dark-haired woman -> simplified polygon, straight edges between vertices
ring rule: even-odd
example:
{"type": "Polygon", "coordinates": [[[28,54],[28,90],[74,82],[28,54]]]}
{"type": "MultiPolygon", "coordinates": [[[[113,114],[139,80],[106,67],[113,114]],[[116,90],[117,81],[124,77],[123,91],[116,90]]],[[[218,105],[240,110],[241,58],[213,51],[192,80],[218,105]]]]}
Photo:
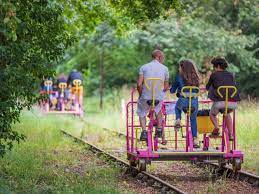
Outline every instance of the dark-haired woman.
{"type": "MultiPolygon", "coordinates": [[[[214,72],[212,73],[206,86],[206,88],[209,92],[209,97],[213,102],[213,104],[210,111],[210,118],[214,125],[214,129],[212,133],[213,136],[218,136],[219,134],[219,127],[217,119],[217,115],[221,110],[225,109],[225,93],[226,92],[222,91],[223,95],[222,99],[217,92],[217,89],[221,86],[236,86],[234,75],[226,70],[228,66],[228,64],[226,60],[222,57],[216,57],[212,59],[211,64],[213,64],[214,72]]],[[[237,101],[241,101],[238,91],[235,96],[233,98],[229,98],[228,101],[229,101],[228,106],[229,110],[232,110],[237,108],[237,101]]],[[[228,113],[226,116],[226,124],[229,131],[229,139],[233,141],[232,124],[232,119],[230,114],[228,113]]],[[[230,95],[232,91],[230,91],[230,95]]]]}
{"type": "MultiPolygon", "coordinates": [[[[181,93],[181,89],[185,86],[194,86],[199,87],[199,77],[197,69],[195,64],[190,60],[181,60],[179,64],[179,72],[174,82],[171,87],[170,92],[172,93],[176,93],[178,100],[175,107],[176,120],[175,123],[175,129],[178,130],[181,126],[181,114],[183,109],[186,108],[188,109],[189,105],[189,97],[184,97],[181,93]]],[[[193,136],[194,148],[198,148],[199,144],[197,138],[197,121],[198,103],[198,99],[197,97],[193,97],[191,101],[191,105],[194,109],[191,114],[190,117],[192,136],[193,136]]],[[[194,90],[193,93],[196,93],[199,92],[194,90]]],[[[188,96],[188,90],[187,93],[185,92],[188,96]]]]}

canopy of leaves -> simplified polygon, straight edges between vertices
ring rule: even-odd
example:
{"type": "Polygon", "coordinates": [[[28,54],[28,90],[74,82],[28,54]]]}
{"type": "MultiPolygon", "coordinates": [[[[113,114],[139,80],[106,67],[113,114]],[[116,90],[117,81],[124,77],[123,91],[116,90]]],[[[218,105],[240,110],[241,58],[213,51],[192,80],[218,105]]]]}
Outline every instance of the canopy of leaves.
{"type": "Polygon", "coordinates": [[[37,1],[23,0],[11,1],[1,0],[0,11],[0,81],[1,85],[0,90],[0,155],[4,154],[7,148],[11,149],[13,140],[19,141],[25,137],[15,131],[11,131],[12,124],[19,119],[19,114],[24,107],[30,107],[35,102],[37,94],[33,91],[37,91],[40,81],[44,75],[49,75],[53,73],[51,63],[59,58],[63,54],[65,49],[71,44],[71,38],[65,29],[65,22],[62,17],[62,7],[54,3],[50,3],[46,0],[37,1]]]}
{"type": "MultiPolygon", "coordinates": [[[[38,97],[36,92],[42,78],[53,74],[54,66],[60,59],[64,52],[75,40],[83,37],[87,37],[89,33],[95,30],[102,36],[106,34],[109,35],[102,40],[97,37],[91,40],[97,44],[99,49],[105,46],[107,49],[114,44],[112,40],[105,41],[109,37],[114,40],[114,34],[111,36],[104,31],[108,28],[103,25],[99,29],[94,27],[105,22],[111,26],[116,27],[116,33],[122,35],[125,30],[137,23],[135,19],[136,13],[132,10],[125,15],[120,3],[126,3],[126,0],[117,4],[115,1],[97,0],[17,0],[0,0],[0,80],[1,84],[0,93],[0,155],[3,155],[7,149],[11,149],[13,141],[19,141],[25,137],[17,132],[11,130],[12,124],[19,119],[19,114],[24,107],[30,108],[34,102],[35,103],[38,97]]],[[[149,9],[145,1],[137,1],[142,6],[137,8],[140,18],[144,18],[151,20],[156,17],[165,13],[167,9],[173,10],[177,5],[176,1],[165,1],[168,3],[164,4],[154,0],[153,5],[157,5],[156,9],[150,9],[146,12],[141,12],[140,9],[149,9]],[[157,10],[155,14],[150,14],[153,10],[157,10]]]]}
{"type": "Polygon", "coordinates": [[[108,89],[115,87],[120,87],[125,84],[135,84],[136,78],[138,74],[138,68],[143,64],[148,62],[151,58],[150,54],[154,48],[160,47],[166,54],[166,59],[165,63],[169,68],[171,73],[171,77],[175,76],[179,60],[183,58],[188,58],[193,60],[197,65],[201,73],[210,70],[207,63],[213,56],[224,55],[231,64],[230,70],[236,73],[237,80],[242,80],[244,75],[250,74],[250,72],[258,72],[257,60],[254,55],[254,52],[246,49],[253,46],[256,42],[256,37],[243,35],[239,30],[235,31],[228,31],[224,29],[208,23],[202,20],[194,19],[189,17],[180,19],[172,17],[165,20],[159,20],[148,25],[145,30],[133,30],[128,38],[115,37],[114,30],[106,28],[102,33],[98,33],[102,26],[99,26],[96,30],[97,32],[93,34],[83,41],[77,49],[76,57],[69,60],[66,64],[66,68],[72,68],[68,66],[75,66],[85,72],[88,94],[90,94],[98,88],[99,78],[98,79],[99,48],[105,49],[105,87],[108,89]]]}

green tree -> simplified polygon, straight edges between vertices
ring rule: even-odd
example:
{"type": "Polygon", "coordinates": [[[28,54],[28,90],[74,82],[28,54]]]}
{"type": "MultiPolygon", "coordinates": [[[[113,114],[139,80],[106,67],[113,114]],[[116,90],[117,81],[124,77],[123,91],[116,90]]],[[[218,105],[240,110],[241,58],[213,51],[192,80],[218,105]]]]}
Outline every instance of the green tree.
{"type": "Polygon", "coordinates": [[[53,67],[51,64],[58,59],[63,54],[65,49],[71,44],[72,38],[67,32],[65,28],[65,22],[62,16],[62,7],[54,2],[50,3],[50,1],[44,0],[19,0],[15,1],[1,0],[0,5],[0,81],[1,85],[0,92],[0,155],[3,156],[7,149],[12,149],[13,140],[18,142],[26,137],[11,129],[13,123],[19,120],[19,115],[23,108],[30,108],[35,103],[38,96],[34,91],[38,90],[40,81],[44,76],[53,75],[53,67]]]}
{"type": "MultiPolygon", "coordinates": [[[[169,67],[171,74],[171,78],[176,73],[178,61],[182,58],[189,58],[195,61],[201,72],[205,73],[209,68],[207,62],[212,57],[218,55],[222,55],[226,57],[231,64],[230,69],[235,72],[238,80],[242,78],[244,72],[248,73],[257,71],[256,63],[257,61],[253,52],[246,49],[248,47],[252,47],[256,42],[255,36],[247,36],[240,33],[240,31],[228,31],[224,29],[208,23],[202,20],[187,18],[179,19],[172,17],[162,21],[162,19],[147,25],[145,30],[133,30],[128,37],[116,37],[113,46],[106,49],[105,60],[105,88],[120,87],[125,84],[135,84],[138,68],[143,64],[151,60],[150,54],[154,48],[159,47],[166,53],[166,59],[165,64],[169,67]]],[[[86,89],[90,92],[95,92],[95,88],[98,88],[99,81],[95,76],[99,74],[98,67],[99,62],[98,45],[89,38],[84,40],[85,41],[77,51],[77,55],[67,62],[69,64],[73,63],[78,65],[79,69],[83,69],[85,73],[87,81],[86,89]]],[[[98,36],[94,37],[103,41],[103,37],[98,36]]]]}
{"type": "MultiPolygon", "coordinates": [[[[251,45],[247,45],[246,50],[252,51],[254,57],[256,57],[257,61],[250,61],[249,64],[239,60],[239,58],[245,58],[244,53],[246,56],[247,52],[242,53],[238,53],[244,56],[240,57],[236,53],[229,53],[227,56],[229,60],[235,64],[240,70],[237,77],[238,78],[238,82],[242,83],[241,91],[244,93],[256,96],[259,96],[259,61],[258,63],[259,55],[259,40],[258,36],[259,32],[258,5],[258,1],[250,0],[236,0],[230,1],[220,0],[216,1],[204,0],[197,1],[187,0],[183,0],[183,10],[184,14],[190,17],[194,18],[201,19],[206,22],[214,25],[219,28],[223,28],[228,31],[239,32],[239,34],[249,36],[253,35],[257,38],[256,44],[251,45]]],[[[249,54],[248,58],[251,56],[249,54]]]]}

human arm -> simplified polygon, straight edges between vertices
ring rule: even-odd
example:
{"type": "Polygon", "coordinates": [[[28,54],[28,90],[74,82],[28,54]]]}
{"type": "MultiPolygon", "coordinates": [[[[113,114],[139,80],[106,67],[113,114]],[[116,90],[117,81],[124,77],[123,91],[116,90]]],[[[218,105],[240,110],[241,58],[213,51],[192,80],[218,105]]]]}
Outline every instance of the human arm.
{"type": "Polygon", "coordinates": [[[142,94],[143,87],[144,81],[144,66],[141,66],[139,70],[139,76],[137,82],[137,90],[139,94],[139,98],[142,94]]]}
{"type": "Polygon", "coordinates": [[[168,68],[166,68],[165,77],[164,83],[164,87],[163,91],[166,92],[169,88],[169,73],[168,68]]]}
{"type": "Polygon", "coordinates": [[[211,86],[213,82],[213,75],[212,73],[207,84],[206,85],[206,90],[210,90],[209,89],[211,86]]]}
{"type": "Polygon", "coordinates": [[[139,96],[141,96],[143,88],[143,84],[144,78],[143,74],[139,74],[139,76],[137,82],[137,90],[139,94],[139,96]]]}
{"type": "Polygon", "coordinates": [[[175,93],[179,86],[179,77],[178,74],[175,78],[175,80],[172,85],[170,89],[170,93],[173,93],[171,94],[175,93]]]}

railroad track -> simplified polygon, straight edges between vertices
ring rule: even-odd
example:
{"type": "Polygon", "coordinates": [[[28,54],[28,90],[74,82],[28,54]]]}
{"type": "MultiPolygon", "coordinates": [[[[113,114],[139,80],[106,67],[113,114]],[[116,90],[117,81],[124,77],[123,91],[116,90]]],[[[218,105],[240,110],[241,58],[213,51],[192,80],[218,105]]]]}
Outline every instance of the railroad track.
{"type": "Polygon", "coordinates": [[[132,167],[125,161],[105,151],[90,143],[85,140],[72,135],[64,130],[60,131],[69,137],[89,148],[90,150],[98,155],[104,156],[104,160],[111,162],[124,169],[126,168],[127,170],[126,172],[131,174],[138,179],[139,179],[147,183],[147,185],[151,186],[156,189],[160,191],[162,193],[167,193],[167,192],[180,194],[184,194],[185,192],[170,184],[153,175],[146,172],[139,172],[137,168],[133,167],[132,167]]]}
{"type": "MultiPolygon", "coordinates": [[[[222,167],[221,167],[217,164],[209,162],[205,162],[203,163],[199,163],[195,164],[199,167],[203,167],[201,168],[207,167],[214,173],[218,175],[223,175],[229,178],[232,178],[241,181],[245,181],[249,183],[254,187],[259,187],[259,176],[248,172],[244,171],[241,170],[236,173],[232,170],[232,168],[226,166],[222,167]]],[[[119,137],[126,137],[126,134],[119,132],[115,130],[110,129],[101,127],[102,129],[110,132],[113,134],[118,136],[119,137]]]]}

